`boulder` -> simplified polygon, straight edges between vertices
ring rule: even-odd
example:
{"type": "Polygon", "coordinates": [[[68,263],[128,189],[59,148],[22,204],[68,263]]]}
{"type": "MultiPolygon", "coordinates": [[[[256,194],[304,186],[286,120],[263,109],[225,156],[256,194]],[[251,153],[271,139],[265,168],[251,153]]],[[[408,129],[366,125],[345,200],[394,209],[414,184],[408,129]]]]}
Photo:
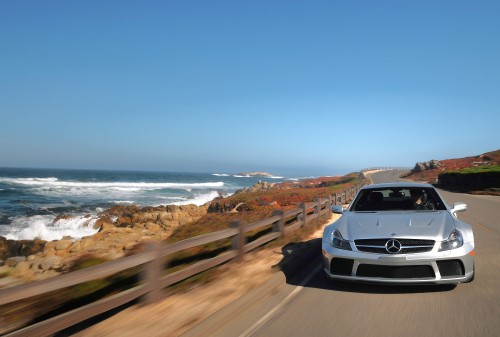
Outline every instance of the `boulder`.
{"type": "Polygon", "coordinates": [[[46,258],[41,262],[40,266],[43,271],[52,270],[60,271],[62,268],[62,257],[58,256],[52,256],[46,258]]]}
{"type": "Polygon", "coordinates": [[[43,251],[46,243],[46,241],[38,239],[33,239],[35,240],[23,240],[18,242],[20,243],[19,248],[18,255],[26,256],[35,254],[43,251]]]}
{"type": "Polygon", "coordinates": [[[442,164],[437,160],[430,160],[432,161],[424,162],[417,162],[415,166],[412,170],[413,173],[417,173],[422,171],[435,169],[439,168],[442,164]]]}
{"type": "Polygon", "coordinates": [[[58,251],[60,251],[68,249],[73,243],[74,242],[70,239],[64,239],[56,242],[55,249],[58,251]]]}
{"type": "Polygon", "coordinates": [[[6,260],[6,259],[8,256],[8,243],[6,238],[1,236],[0,237],[0,260],[6,260]]]}
{"type": "Polygon", "coordinates": [[[10,276],[19,277],[29,281],[33,279],[34,278],[34,274],[32,270],[31,271],[29,262],[23,261],[21,261],[15,266],[10,276]]]}
{"type": "Polygon", "coordinates": [[[266,181],[259,181],[259,182],[250,187],[237,191],[236,193],[247,192],[251,192],[249,193],[260,191],[264,191],[269,190],[275,188],[275,184],[273,183],[269,183],[266,181]]]}
{"type": "Polygon", "coordinates": [[[108,216],[102,216],[96,221],[93,227],[95,229],[101,229],[104,227],[116,226],[112,218],[108,216]]]}

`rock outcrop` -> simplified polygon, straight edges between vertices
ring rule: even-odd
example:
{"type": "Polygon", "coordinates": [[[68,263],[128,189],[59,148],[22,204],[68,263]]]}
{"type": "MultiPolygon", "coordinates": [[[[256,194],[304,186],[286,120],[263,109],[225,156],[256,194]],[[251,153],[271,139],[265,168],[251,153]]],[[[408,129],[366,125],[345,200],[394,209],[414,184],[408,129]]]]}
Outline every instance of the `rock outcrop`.
{"type": "Polygon", "coordinates": [[[273,175],[267,172],[241,172],[237,174],[241,176],[258,177],[273,177],[273,175]]]}
{"type": "Polygon", "coordinates": [[[432,161],[424,162],[417,162],[415,166],[412,170],[413,173],[417,173],[422,171],[429,170],[438,169],[441,165],[440,161],[436,160],[430,160],[432,161]]]}
{"type": "Polygon", "coordinates": [[[269,183],[266,181],[259,181],[259,182],[247,188],[242,189],[237,191],[236,193],[247,192],[251,192],[264,191],[269,190],[275,188],[276,184],[274,183],[269,183]]]}
{"type": "Polygon", "coordinates": [[[154,240],[164,240],[171,236],[176,228],[197,220],[207,213],[208,206],[187,205],[183,206],[140,207],[136,206],[117,206],[101,213],[95,225],[100,229],[98,233],[75,241],[69,237],[54,241],[48,242],[39,239],[18,241],[10,240],[0,237],[0,266],[5,264],[2,270],[11,276],[27,281],[45,279],[69,271],[75,260],[84,255],[90,255],[109,260],[116,259],[133,253],[136,248],[140,243],[154,240]]]}

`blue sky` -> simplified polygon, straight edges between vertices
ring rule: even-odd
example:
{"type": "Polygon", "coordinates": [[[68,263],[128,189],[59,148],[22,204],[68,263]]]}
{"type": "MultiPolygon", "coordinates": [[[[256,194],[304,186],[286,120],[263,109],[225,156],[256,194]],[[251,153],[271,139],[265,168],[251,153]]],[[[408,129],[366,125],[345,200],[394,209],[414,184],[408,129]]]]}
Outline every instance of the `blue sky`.
{"type": "Polygon", "coordinates": [[[418,161],[471,156],[500,148],[500,1],[90,1],[0,1],[0,166],[211,172],[231,172],[265,170],[273,173],[322,175],[337,174],[373,166],[412,166],[418,161]]]}

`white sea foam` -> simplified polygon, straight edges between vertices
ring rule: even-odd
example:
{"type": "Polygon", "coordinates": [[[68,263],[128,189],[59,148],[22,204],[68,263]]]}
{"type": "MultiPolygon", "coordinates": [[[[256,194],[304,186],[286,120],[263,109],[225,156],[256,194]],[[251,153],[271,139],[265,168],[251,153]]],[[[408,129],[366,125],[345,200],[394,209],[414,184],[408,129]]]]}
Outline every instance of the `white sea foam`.
{"type": "Polygon", "coordinates": [[[172,203],[174,205],[182,205],[193,204],[199,206],[200,206],[210,201],[219,196],[219,193],[216,191],[211,191],[211,192],[204,194],[196,195],[192,198],[186,198],[185,200],[172,203]]]}
{"type": "Polygon", "coordinates": [[[118,191],[127,192],[138,192],[144,190],[155,190],[153,189],[142,188],[134,187],[110,187],[110,189],[118,191]]]}
{"type": "MultiPolygon", "coordinates": [[[[26,181],[37,182],[53,182],[58,181],[58,178],[54,177],[44,178],[40,178],[34,177],[36,178],[18,178],[26,181]]],[[[4,178],[0,178],[0,182],[2,179],[4,178]]],[[[15,180],[17,179],[13,179],[11,180],[15,180]]],[[[7,179],[9,179],[8,177],[7,179]]]]}
{"type": "Polygon", "coordinates": [[[7,226],[7,229],[2,231],[2,235],[8,239],[17,240],[31,240],[35,238],[39,238],[46,241],[59,240],[65,236],[69,236],[74,239],[77,239],[97,233],[98,229],[94,229],[93,227],[97,220],[97,216],[77,216],[67,219],[62,219],[55,221],[55,216],[51,215],[37,215],[32,217],[21,216],[13,218],[10,226],[7,226]]]}
{"type": "Polygon", "coordinates": [[[133,204],[134,202],[135,201],[125,200],[113,200],[112,202],[116,204],[133,204]]]}
{"type": "Polygon", "coordinates": [[[251,176],[249,175],[233,175],[233,177],[240,178],[251,178],[251,176]]]}
{"type": "Polygon", "coordinates": [[[211,175],[214,175],[212,176],[227,177],[231,175],[223,173],[222,174],[216,173],[215,173],[211,175]]]}
{"type": "Polygon", "coordinates": [[[224,182],[185,183],[160,183],[138,182],[91,182],[69,181],[60,181],[56,178],[0,178],[0,182],[22,185],[35,186],[40,186],[56,188],[103,188],[126,189],[149,189],[153,190],[158,189],[186,189],[215,188],[224,186],[224,182]]]}

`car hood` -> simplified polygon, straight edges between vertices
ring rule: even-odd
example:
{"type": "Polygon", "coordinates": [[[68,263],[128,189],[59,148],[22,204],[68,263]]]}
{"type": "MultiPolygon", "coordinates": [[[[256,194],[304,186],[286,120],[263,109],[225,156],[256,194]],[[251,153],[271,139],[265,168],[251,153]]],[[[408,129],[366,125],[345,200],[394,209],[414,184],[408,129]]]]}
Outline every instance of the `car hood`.
{"type": "Polygon", "coordinates": [[[453,217],[446,211],[416,212],[345,212],[341,218],[337,221],[336,227],[341,233],[344,239],[350,240],[372,238],[416,238],[414,237],[436,240],[443,240],[447,239],[452,230],[456,227],[453,217]]]}

